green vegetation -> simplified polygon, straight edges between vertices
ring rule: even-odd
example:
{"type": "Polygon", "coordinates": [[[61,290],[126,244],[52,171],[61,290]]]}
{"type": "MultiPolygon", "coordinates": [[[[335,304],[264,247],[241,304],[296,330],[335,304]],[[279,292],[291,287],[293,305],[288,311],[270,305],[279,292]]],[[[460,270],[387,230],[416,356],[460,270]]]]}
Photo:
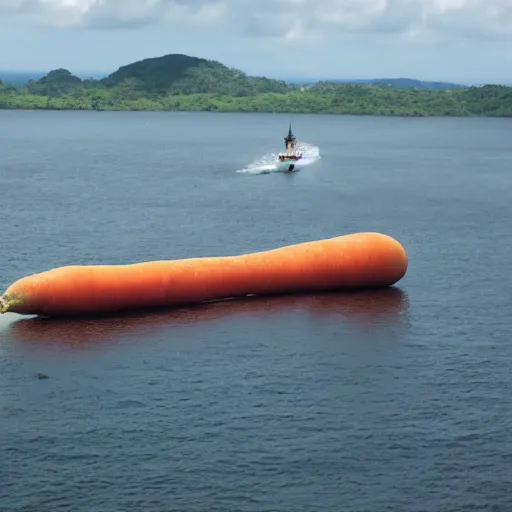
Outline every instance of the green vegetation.
{"type": "Polygon", "coordinates": [[[314,84],[289,84],[284,81],[250,76],[236,69],[229,68],[218,62],[182,55],[167,55],[162,57],[142,60],[122,67],[105,78],[82,80],[64,69],[54,70],[37,80],[31,80],[23,85],[8,85],[0,80],[0,109],[111,110],[149,110],[239,112],[304,113],[406,116],[512,116],[512,87],[496,85],[450,88],[395,87],[384,81],[370,84],[354,83],[318,82],[314,84]]]}

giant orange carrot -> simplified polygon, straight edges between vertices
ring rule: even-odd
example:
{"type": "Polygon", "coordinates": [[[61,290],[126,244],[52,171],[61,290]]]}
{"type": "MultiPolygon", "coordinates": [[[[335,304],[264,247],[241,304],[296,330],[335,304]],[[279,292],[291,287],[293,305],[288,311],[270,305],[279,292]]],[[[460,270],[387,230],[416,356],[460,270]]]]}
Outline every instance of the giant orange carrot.
{"type": "Polygon", "coordinates": [[[381,233],[356,233],[328,239],[301,243],[271,250],[232,256],[196,258],[145,262],[127,265],[66,266],[22,278],[11,285],[0,299],[0,311],[51,316],[90,314],[140,308],[189,304],[211,300],[249,295],[265,295],[391,286],[405,275],[408,263],[405,249],[394,239],[381,233]]]}

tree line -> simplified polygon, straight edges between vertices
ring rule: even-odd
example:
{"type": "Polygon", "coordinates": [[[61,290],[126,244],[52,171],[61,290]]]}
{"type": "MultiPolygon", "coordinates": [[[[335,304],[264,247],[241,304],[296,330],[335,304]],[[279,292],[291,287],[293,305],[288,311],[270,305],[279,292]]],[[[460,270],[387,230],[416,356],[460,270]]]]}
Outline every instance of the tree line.
{"type": "Polygon", "coordinates": [[[320,82],[310,85],[293,84],[263,77],[251,77],[242,72],[214,62],[183,56],[176,66],[176,55],[172,65],[167,61],[149,59],[123,67],[102,80],[80,79],[64,69],[54,70],[38,80],[32,80],[21,86],[13,86],[0,81],[0,109],[98,110],[136,110],[295,113],[403,116],[512,116],[512,87],[497,85],[448,89],[397,88],[385,83],[373,84],[360,84],[320,82]]]}

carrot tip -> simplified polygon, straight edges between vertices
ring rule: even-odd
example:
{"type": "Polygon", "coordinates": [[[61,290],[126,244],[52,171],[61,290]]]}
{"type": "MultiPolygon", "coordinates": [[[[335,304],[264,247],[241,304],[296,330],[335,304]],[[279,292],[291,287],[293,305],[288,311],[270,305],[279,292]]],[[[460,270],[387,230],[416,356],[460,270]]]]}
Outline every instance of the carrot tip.
{"type": "Polygon", "coordinates": [[[16,294],[5,294],[0,297],[0,314],[11,312],[18,312],[19,308],[22,308],[25,302],[22,297],[16,294]]]}
{"type": "Polygon", "coordinates": [[[8,305],[3,296],[0,296],[0,314],[6,313],[8,310],[8,305]]]}

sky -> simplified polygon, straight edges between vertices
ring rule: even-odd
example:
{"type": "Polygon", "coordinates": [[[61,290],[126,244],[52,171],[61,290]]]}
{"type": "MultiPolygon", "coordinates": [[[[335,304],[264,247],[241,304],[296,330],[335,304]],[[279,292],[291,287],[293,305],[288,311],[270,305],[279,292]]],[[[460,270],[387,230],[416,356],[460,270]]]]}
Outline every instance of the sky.
{"type": "Polygon", "coordinates": [[[30,70],[45,71],[63,67],[79,75],[112,72],[121,66],[145,58],[177,53],[216,60],[252,75],[262,75],[275,78],[349,78],[406,77],[427,80],[452,81],[465,84],[512,83],[512,0],[0,0],[0,70],[30,70]]]}

